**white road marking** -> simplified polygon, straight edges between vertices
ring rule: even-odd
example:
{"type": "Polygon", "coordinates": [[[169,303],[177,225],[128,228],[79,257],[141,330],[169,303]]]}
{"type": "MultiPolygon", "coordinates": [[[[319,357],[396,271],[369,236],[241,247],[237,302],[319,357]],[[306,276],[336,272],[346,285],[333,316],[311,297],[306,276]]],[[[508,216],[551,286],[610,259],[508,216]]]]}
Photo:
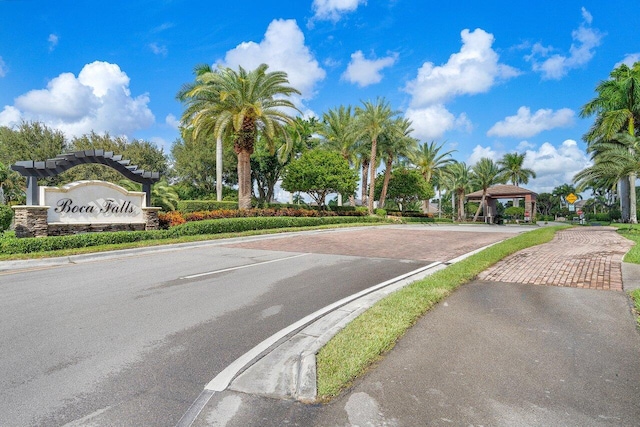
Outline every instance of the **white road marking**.
{"type": "Polygon", "coordinates": [[[309,253],[305,253],[292,256],[277,259],[273,260],[244,265],[240,266],[217,270],[186,276],[179,278],[182,279],[191,279],[210,275],[217,274],[225,272],[238,270],[278,262],[310,255],[309,253]]]}

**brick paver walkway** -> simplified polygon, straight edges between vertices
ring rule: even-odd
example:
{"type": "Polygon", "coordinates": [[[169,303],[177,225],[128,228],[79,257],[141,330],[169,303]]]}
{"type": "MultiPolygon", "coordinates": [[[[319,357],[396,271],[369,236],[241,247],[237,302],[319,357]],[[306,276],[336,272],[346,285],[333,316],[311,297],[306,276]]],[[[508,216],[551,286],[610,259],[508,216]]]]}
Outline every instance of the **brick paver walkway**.
{"type": "Polygon", "coordinates": [[[577,227],[558,232],[551,242],[523,250],[504,259],[478,276],[480,280],[501,282],[546,285],[609,290],[622,290],[622,280],[621,265],[624,254],[633,246],[632,242],[616,233],[613,227],[577,227]]]}

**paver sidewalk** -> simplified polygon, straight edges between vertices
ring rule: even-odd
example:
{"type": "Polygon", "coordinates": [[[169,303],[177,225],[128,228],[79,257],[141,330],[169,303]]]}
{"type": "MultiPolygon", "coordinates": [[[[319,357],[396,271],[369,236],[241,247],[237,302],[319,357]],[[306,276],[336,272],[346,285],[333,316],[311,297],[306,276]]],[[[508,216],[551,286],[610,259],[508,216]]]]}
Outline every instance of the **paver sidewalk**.
{"type": "Polygon", "coordinates": [[[503,260],[479,275],[479,280],[515,283],[559,286],[622,291],[622,279],[621,264],[625,253],[633,246],[633,242],[617,234],[614,227],[577,227],[558,232],[551,242],[523,250],[503,260]]]}

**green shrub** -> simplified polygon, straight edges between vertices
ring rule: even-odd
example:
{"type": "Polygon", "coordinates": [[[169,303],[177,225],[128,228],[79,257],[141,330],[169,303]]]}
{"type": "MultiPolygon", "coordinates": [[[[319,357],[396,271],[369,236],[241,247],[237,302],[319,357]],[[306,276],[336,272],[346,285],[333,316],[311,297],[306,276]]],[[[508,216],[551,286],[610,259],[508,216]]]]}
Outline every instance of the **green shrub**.
{"type": "Polygon", "coordinates": [[[10,228],[13,217],[13,210],[10,206],[2,204],[0,207],[0,231],[4,231],[10,228]]]}
{"type": "Polygon", "coordinates": [[[384,217],[385,216],[387,215],[387,211],[384,209],[378,208],[374,210],[375,215],[384,217]]]}
{"type": "Polygon", "coordinates": [[[183,213],[187,213],[201,211],[208,211],[224,209],[238,209],[238,203],[233,201],[223,201],[219,202],[214,200],[182,200],[178,202],[177,210],[183,213]]]}
{"type": "Polygon", "coordinates": [[[589,221],[609,222],[611,221],[611,217],[609,213],[600,213],[592,214],[592,213],[586,215],[586,220],[589,221]]]}

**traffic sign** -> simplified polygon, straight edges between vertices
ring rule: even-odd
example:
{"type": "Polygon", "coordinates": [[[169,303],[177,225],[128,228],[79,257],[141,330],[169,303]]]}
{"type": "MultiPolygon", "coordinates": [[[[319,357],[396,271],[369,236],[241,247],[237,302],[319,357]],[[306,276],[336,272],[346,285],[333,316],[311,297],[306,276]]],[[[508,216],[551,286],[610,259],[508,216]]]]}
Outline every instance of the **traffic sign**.
{"type": "Polygon", "coordinates": [[[578,197],[573,193],[571,193],[565,197],[566,201],[570,204],[574,204],[578,199],[578,197]]]}

